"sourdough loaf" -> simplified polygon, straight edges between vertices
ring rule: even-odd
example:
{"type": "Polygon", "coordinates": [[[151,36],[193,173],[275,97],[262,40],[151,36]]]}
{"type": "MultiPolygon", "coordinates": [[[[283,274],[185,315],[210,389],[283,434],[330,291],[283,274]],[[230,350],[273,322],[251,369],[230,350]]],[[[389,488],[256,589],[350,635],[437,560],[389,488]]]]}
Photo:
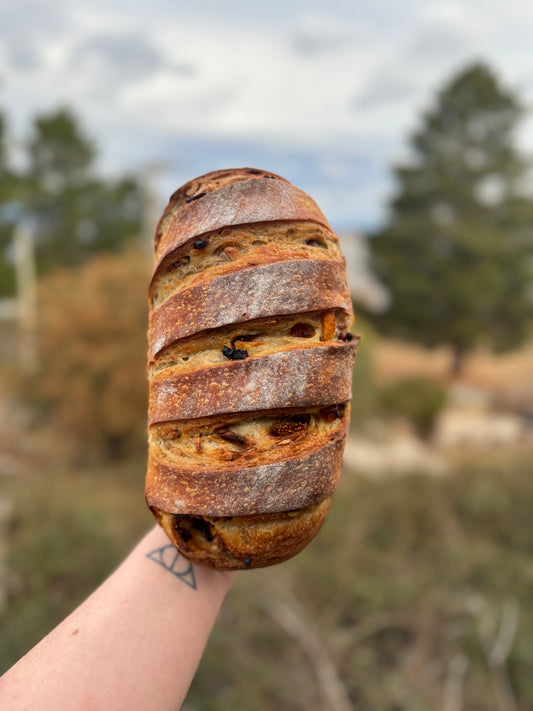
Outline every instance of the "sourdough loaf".
{"type": "Polygon", "coordinates": [[[264,171],[247,168],[209,173],[180,187],[172,196],[157,227],[155,238],[156,265],[150,286],[149,367],[149,454],[145,500],[177,549],[196,563],[223,569],[242,569],[271,565],[295,555],[316,535],[326,516],[339,477],[349,418],[353,360],[358,340],[348,331],[352,322],[351,301],[345,278],[345,263],[331,227],[313,200],[281,177],[264,171]]]}

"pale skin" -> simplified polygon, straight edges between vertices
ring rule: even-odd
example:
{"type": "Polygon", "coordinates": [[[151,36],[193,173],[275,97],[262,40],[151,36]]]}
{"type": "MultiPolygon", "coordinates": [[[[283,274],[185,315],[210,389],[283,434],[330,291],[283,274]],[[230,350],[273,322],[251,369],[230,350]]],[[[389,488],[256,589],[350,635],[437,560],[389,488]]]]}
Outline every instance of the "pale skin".
{"type": "Polygon", "coordinates": [[[175,550],[162,530],[157,525],[141,541],[113,574],[83,603],[5,674],[0,679],[0,708],[10,711],[134,711],[177,711],[182,705],[222,603],[235,573],[215,571],[192,565],[175,550]]]}

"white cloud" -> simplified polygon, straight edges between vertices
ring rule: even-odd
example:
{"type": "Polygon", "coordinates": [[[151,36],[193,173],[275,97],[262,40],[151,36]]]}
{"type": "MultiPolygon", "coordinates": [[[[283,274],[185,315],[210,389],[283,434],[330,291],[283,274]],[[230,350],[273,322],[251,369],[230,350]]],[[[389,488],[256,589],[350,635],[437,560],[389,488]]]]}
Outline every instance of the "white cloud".
{"type": "Polygon", "coordinates": [[[25,72],[39,69],[47,49],[57,36],[66,31],[71,21],[68,5],[61,0],[57,0],[48,7],[38,0],[19,0],[15,3],[0,3],[0,49],[5,69],[13,68],[17,71],[25,72]]]}
{"type": "Polygon", "coordinates": [[[290,31],[290,38],[292,46],[296,51],[304,55],[320,55],[337,52],[342,49],[365,46],[377,39],[376,33],[367,22],[360,20],[356,22],[344,19],[334,15],[323,12],[308,12],[297,20],[290,31]]]}

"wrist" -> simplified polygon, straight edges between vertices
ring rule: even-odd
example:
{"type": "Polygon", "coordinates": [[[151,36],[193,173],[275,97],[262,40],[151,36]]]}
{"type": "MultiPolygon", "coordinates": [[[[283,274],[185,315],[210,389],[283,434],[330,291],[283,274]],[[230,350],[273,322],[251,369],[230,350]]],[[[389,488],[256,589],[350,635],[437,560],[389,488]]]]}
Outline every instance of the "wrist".
{"type": "Polygon", "coordinates": [[[206,591],[206,589],[218,592],[224,597],[229,589],[236,575],[236,571],[217,570],[192,563],[175,548],[162,528],[156,524],[142,540],[135,550],[172,574],[190,588],[206,591]]]}

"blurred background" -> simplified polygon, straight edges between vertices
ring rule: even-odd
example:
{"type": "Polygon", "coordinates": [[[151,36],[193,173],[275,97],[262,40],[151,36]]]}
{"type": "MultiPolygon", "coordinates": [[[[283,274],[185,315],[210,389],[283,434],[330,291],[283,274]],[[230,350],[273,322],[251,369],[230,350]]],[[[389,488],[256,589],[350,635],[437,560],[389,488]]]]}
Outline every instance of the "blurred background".
{"type": "Polygon", "coordinates": [[[257,4],[206,0],[200,5],[154,0],[148,4],[24,0],[0,7],[0,671],[4,671],[102,581],[152,522],[142,497],[146,455],[146,289],[152,266],[151,241],[157,219],[170,193],[187,180],[211,170],[248,165],[279,173],[312,195],[342,240],[361,342],[354,378],[353,418],[341,484],[323,531],[305,552],[279,567],[240,575],[225,606],[184,708],[188,711],[247,709],[415,711],[419,709],[516,711],[533,707],[533,436],[533,236],[533,71],[530,59],[533,7],[513,0],[501,5],[488,0],[356,4],[342,0],[257,4]]]}

